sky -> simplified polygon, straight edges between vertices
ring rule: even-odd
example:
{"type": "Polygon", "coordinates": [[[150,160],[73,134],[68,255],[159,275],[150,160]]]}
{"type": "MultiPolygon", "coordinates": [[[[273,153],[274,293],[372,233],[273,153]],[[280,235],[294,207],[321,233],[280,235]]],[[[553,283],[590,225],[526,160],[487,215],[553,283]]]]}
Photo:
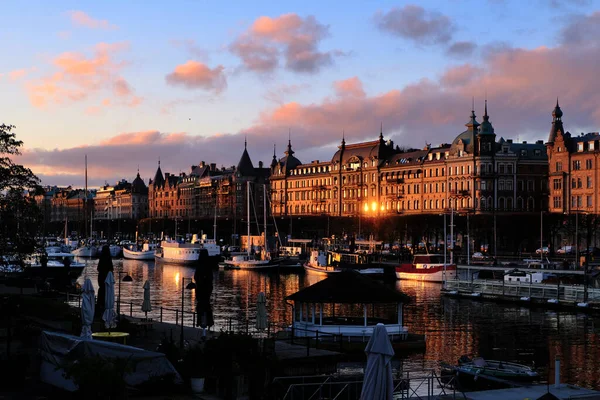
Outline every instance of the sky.
{"type": "Polygon", "coordinates": [[[0,123],[16,125],[17,138],[24,141],[23,154],[17,159],[40,177],[44,185],[84,185],[84,158],[87,153],[89,186],[134,179],[137,169],[146,181],[153,176],[160,158],[162,171],[178,174],[203,161],[227,167],[238,164],[246,140],[252,162],[270,164],[275,146],[277,157],[282,157],[289,139],[301,162],[331,159],[344,134],[347,143],[377,139],[382,125],[384,137],[401,146],[421,148],[426,144],[450,143],[464,128],[473,105],[480,122],[485,100],[497,137],[533,141],[547,138],[557,97],[563,112],[564,127],[572,133],[597,131],[600,124],[600,85],[596,66],[600,64],[600,2],[588,0],[392,1],[363,2],[285,1],[222,2],[184,1],[6,1],[2,3],[3,28],[0,32],[0,123]]]}

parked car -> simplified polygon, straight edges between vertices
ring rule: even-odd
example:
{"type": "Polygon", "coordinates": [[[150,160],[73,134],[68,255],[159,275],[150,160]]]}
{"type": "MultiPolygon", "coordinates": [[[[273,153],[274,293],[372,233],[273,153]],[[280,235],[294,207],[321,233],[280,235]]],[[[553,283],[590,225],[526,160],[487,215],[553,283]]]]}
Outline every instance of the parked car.
{"type": "Polygon", "coordinates": [[[548,254],[549,252],[549,248],[547,247],[541,247],[543,248],[539,248],[536,250],[536,254],[538,254],[538,255],[543,253],[544,254],[548,254]]]}
{"type": "Polygon", "coordinates": [[[563,246],[556,251],[557,254],[563,254],[561,255],[568,254],[574,254],[575,252],[575,247],[573,246],[563,246]]]}

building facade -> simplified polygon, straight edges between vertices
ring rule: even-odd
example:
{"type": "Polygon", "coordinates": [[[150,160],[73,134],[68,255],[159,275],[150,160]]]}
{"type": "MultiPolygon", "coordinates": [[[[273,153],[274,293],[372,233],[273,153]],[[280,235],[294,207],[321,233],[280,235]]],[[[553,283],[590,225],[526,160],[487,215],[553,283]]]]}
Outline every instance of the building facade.
{"type": "Polygon", "coordinates": [[[600,184],[600,178],[599,174],[600,168],[598,157],[600,153],[600,134],[596,132],[584,134],[577,136],[565,131],[562,120],[563,113],[557,102],[552,114],[553,120],[548,140],[546,146],[549,164],[549,211],[553,213],[564,213],[585,212],[591,214],[598,214],[600,197],[597,189],[600,184]]]}
{"type": "Polygon", "coordinates": [[[422,149],[402,150],[390,140],[385,141],[381,130],[378,140],[347,145],[344,138],[331,160],[302,163],[295,156],[290,142],[283,158],[277,160],[275,156],[271,165],[272,213],[277,216],[300,215],[323,215],[347,217],[360,215],[437,214],[450,209],[475,213],[503,213],[538,212],[547,209],[547,157],[542,140],[535,143],[518,143],[502,138],[498,140],[488,115],[486,102],[483,123],[479,123],[473,110],[464,130],[452,143],[433,147],[429,144],[422,149]]]}
{"type": "Polygon", "coordinates": [[[97,189],[94,204],[94,220],[105,220],[128,219],[138,220],[148,216],[148,188],[138,173],[132,184],[123,179],[112,186],[107,184],[97,189]]]}
{"type": "Polygon", "coordinates": [[[154,177],[148,186],[149,216],[153,218],[180,219],[185,220],[196,219],[231,219],[234,223],[247,217],[247,185],[250,184],[251,192],[251,206],[262,223],[264,202],[263,193],[266,184],[266,193],[269,193],[269,182],[270,168],[264,168],[261,161],[258,167],[254,167],[247,150],[246,145],[237,166],[217,168],[215,164],[208,164],[203,161],[198,165],[192,166],[189,173],[183,173],[176,175],[161,172],[160,162],[154,177]]]}

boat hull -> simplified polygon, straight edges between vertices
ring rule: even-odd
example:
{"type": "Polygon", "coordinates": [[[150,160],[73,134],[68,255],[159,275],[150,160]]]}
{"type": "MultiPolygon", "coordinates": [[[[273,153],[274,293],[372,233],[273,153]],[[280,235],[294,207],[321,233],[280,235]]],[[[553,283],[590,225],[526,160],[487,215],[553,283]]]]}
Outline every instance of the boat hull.
{"type": "Polygon", "coordinates": [[[79,257],[95,257],[97,254],[97,248],[94,246],[84,246],[86,247],[81,247],[76,249],[71,252],[74,256],[79,257]]]}
{"type": "Polygon", "coordinates": [[[221,258],[220,256],[210,256],[206,257],[204,262],[201,263],[200,258],[192,259],[188,259],[166,258],[158,255],[154,255],[155,262],[160,263],[168,264],[187,265],[191,265],[210,268],[217,267],[219,262],[221,258]]]}
{"type": "Polygon", "coordinates": [[[332,266],[318,266],[316,267],[305,263],[304,267],[305,271],[312,274],[324,276],[340,272],[340,269],[338,269],[332,266]]]}
{"type": "Polygon", "coordinates": [[[124,248],[123,249],[123,257],[127,259],[142,260],[153,260],[155,257],[155,251],[151,250],[147,251],[134,251],[124,248]]]}
{"type": "Polygon", "coordinates": [[[427,269],[413,268],[397,267],[395,273],[397,279],[404,280],[413,280],[429,282],[436,282],[441,283],[448,280],[456,279],[456,266],[447,266],[445,273],[443,267],[435,267],[427,269]]]}

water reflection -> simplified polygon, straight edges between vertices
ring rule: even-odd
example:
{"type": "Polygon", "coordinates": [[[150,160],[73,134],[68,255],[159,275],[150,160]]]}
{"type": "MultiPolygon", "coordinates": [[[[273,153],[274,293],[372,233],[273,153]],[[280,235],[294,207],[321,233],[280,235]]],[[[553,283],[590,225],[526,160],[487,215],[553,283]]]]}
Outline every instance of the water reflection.
{"type": "MultiPolygon", "coordinates": [[[[427,335],[426,352],[408,355],[398,354],[398,358],[405,368],[437,368],[439,361],[454,363],[464,354],[537,365],[542,375],[553,376],[554,356],[561,356],[562,380],[600,390],[600,319],[594,316],[504,305],[487,302],[441,297],[439,284],[410,281],[397,281],[389,285],[410,295],[413,300],[405,306],[404,323],[410,331],[427,335]]],[[[269,320],[281,325],[290,324],[292,316],[291,306],[284,301],[285,297],[324,278],[309,274],[268,274],[242,270],[228,271],[209,271],[212,278],[212,292],[206,282],[203,289],[183,291],[185,312],[197,311],[202,299],[212,310],[214,322],[213,331],[230,327],[253,330],[255,325],[257,294],[263,290],[266,295],[269,320]]],[[[147,278],[151,285],[153,311],[151,317],[159,319],[162,306],[164,321],[175,321],[175,310],[181,310],[181,279],[194,277],[196,272],[193,268],[171,265],[156,265],[151,262],[132,260],[115,260],[115,270],[122,269],[134,278],[132,283],[121,282],[122,302],[127,303],[133,301],[134,306],[130,309],[128,304],[121,306],[122,312],[142,316],[143,284],[147,278]]],[[[90,277],[97,291],[97,260],[91,260],[79,280],[82,285],[85,278],[90,277]]],[[[370,308],[369,313],[379,317],[387,317],[391,310],[381,307],[370,308]]],[[[344,310],[362,312],[361,305],[336,305],[336,314],[344,310]]],[[[184,321],[190,327],[193,317],[189,313],[184,321]]],[[[196,322],[203,322],[197,315],[196,322]]]]}

